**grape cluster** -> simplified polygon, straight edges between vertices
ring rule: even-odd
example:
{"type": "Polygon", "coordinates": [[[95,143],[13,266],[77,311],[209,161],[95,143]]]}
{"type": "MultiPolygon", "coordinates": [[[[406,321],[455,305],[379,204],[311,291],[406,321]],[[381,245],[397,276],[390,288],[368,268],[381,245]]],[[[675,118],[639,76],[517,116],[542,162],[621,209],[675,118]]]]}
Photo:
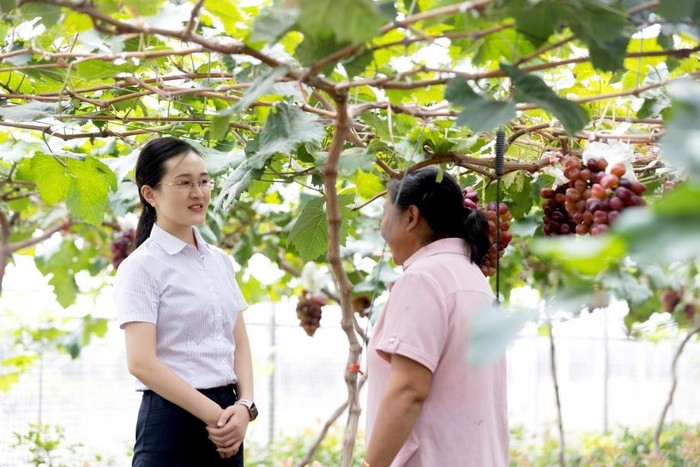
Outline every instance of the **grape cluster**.
{"type": "Polygon", "coordinates": [[[543,231],[546,236],[565,235],[575,232],[576,224],[569,214],[566,208],[566,192],[569,186],[568,183],[557,186],[553,189],[549,188],[544,188],[540,191],[540,195],[546,199],[543,209],[544,213],[543,220],[543,231]]]}
{"type": "Polygon", "coordinates": [[[322,308],[326,303],[326,298],[322,295],[314,295],[306,290],[302,290],[297,303],[296,310],[297,317],[300,321],[300,326],[304,329],[308,336],[313,336],[320,325],[320,321],[322,316],[322,308]]]}
{"type": "MultiPolygon", "coordinates": [[[[663,311],[670,313],[673,313],[681,302],[683,298],[684,288],[681,286],[681,290],[677,291],[672,288],[665,288],[660,297],[663,311]]],[[[683,315],[687,320],[691,321],[694,319],[696,312],[696,306],[692,303],[684,303],[682,309],[683,315]]]]}
{"type": "Polygon", "coordinates": [[[544,206],[544,235],[564,235],[574,233],[581,235],[589,234],[598,235],[607,231],[609,226],[616,220],[625,208],[646,204],[641,196],[647,188],[642,183],[624,178],[627,169],[623,163],[616,163],[607,170],[609,164],[603,159],[590,159],[584,167],[578,158],[571,156],[563,160],[564,175],[569,181],[552,189],[544,187],[539,194],[546,200],[544,206]]]}
{"type": "Polygon", "coordinates": [[[135,229],[128,229],[120,232],[118,237],[112,240],[111,250],[112,258],[112,263],[115,269],[118,268],[121,263],[129,254],[135,238],[135,229]]]}
{"type": "MultiPolygon", "coordinates": [[[[486,206],[485,213],[488,220],[490,245],[489,250],[487,254],[480,265],[480,268],[486,276],[493,276],[496,272],[496,266],[498,258],[502,257],[506,248],[510,243],[512,239],[512,235],[509,231],[510,222],[512,217],[507,204],[491,202],[486,206]]],[[[478,194],[474,188],[466,186],[463,190],[465,208],[484,210],[479,205],[478,194]]]]}

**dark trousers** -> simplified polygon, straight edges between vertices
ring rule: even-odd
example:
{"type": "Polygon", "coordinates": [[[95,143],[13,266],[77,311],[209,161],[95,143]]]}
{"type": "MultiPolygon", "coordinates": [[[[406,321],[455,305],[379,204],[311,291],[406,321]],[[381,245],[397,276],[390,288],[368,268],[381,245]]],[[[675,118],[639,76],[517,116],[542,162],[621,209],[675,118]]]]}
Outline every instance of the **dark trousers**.
{"type": "MultiPolygon", "coordinates": [[[[243,443],[236,455],[227,459],[221,459],[213,442],[209,440],[205,423],[178,406],[168,401],[152,391],[144,391],[137,421],[134,454],[132,467],[190,467],[243,466],[243,443]]],[[[234,404],[237,398],[233,385],[201,390],[199,391],[224,408],[234,404]]]]}

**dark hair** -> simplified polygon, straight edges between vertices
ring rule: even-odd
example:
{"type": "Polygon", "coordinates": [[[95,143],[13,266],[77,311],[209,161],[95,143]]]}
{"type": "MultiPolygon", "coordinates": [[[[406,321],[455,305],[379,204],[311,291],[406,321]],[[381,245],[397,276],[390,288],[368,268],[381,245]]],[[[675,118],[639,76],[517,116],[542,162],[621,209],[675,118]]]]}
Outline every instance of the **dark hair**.
{"type": "Polygon", "coordinates": [[[195,148],[186,142],[173,137],[161,137],[150,141],[141,149],[135,168],[135,179],[141,203],[143,207],[139,220],[133,246],[134,250],[143,243],[150,235],[153,226],[157,219],[155,208],[146,201],[141,193],[142,186],[156,187],[161,181],[165,173],[165,163],[172,158],[191,151],[201,155],[195,148]]]}
{"type": "Polygon", "coordinates": [[[440,180],[438,170],[434,167],[427,167],[407,174],[400,180],[393,180],[388,187],[389,200],[401,211],[405,211],[410,205],[415,205],[432,231],[432,237],[427,239],[428,243],[444,238],[456,237],[463,238],[466,242],[472,263],[480,265],[490,246],[488,218],[481,210],[465,208],[463,194],[461,188],[454,178],[444,171],[440,180]]]}

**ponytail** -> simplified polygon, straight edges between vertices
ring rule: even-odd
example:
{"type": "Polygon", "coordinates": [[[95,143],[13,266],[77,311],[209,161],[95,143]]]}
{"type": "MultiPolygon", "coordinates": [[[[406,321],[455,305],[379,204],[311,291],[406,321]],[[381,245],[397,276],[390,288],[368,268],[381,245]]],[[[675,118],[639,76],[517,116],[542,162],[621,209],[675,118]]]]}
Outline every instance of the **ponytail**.
{"type": "Polygon", "coordinates": [[[133,243],[132,251],[139,247],[145,240],[149,238],[152,229],[157,219],[155,208],[147,203],[145,203],[138,223],[134,242],[133,243]]]}
{"type": "Polygon", "coordinates": [[[462,237],[466,241],[472,263],[480,265],[487,254],[491,245],[489,234],[489,225],[487,217],[485,213],[478,209],[473,209],[465,208],[465,218],[463,226],[463,232],[462,237]]]}

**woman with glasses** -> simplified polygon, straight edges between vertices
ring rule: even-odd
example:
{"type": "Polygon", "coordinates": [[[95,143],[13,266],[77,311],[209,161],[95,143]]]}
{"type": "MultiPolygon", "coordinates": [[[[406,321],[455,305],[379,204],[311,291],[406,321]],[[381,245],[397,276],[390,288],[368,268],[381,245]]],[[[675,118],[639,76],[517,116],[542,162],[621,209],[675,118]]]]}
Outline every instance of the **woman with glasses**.
{"type": "Polygon", "coordinates": [[[243,441],[248,425],[257,415],[254,399],[250,345],[241,311],[247,306],[235,279],[231,261],[224,252],[204,241],[195,227],[204,223],[213,185],[201,156],[191,145],[175,138],[165,137],[152,140],[143,147],[136,164],[135,177],[143,210],[137,228],[134,250],[119,266],[114,284],[119,326],[125,330],[127,362],[130,373],[137,378],[137,390],[144,391],[137,421],[133,466],[243,466],[243,441]]]}
{"type": "Polygon", "coordinates": [[[367,451],[363,467],[420,467],[443,466],[508,467],[508,433],[505,359],[501,359],[492,364],[475,367],[468,363],[469,346],[468,331],[470,322],[476,314],[490,311],[495,297],[479,266],[490,246],[488,221],[482,212],[465,207],[461,188],[452,176],[429,167],[411,173],[389,185],[380,232],[390,248],[394,263],[403,266],[403,274],[394,284],[383,312],[378,316],[368,347],[367,451]]]}

